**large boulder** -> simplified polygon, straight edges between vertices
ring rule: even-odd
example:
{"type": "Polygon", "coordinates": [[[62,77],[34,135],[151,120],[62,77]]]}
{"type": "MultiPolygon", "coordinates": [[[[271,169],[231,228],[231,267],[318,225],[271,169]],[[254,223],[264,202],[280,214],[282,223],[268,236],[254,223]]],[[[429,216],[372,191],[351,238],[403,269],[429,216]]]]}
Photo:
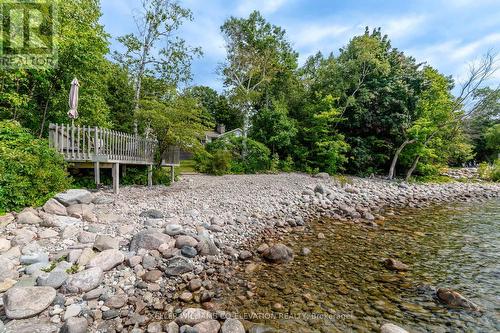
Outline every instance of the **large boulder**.
{"type": "Polygon", "coordinates": [[[88,262],[87,267],[100,267],[103,271],[107,271],[122,263],[125,258],[124,254],[120,251],[116,249],[108,249],[99,253],[88,262]]]}
{"type": "Polygon", "coordinates": [[[73,217],[80,218],[81,218],[86,221],[91,222],[97,222],[97,218],[95,214],[93,212],[93,206],[92,204],[88,205],[84,204],[75,204],[67,207],[67,211],[68,215],[73,217]]]}
{"type": "Polygon", "coordinates": [[[176,320],[176,321],[180,326],[185,325],[193,326],[202,322],[213,319],[212,314],[208,311],[203,309],[197,308],[187,308],[185,309],[184,309],[176,320]]]}
{"type": "Polygon", "coordinates": [[[167,235],[158,230],[152,229],[151,230],[147,230],[139,232],[140,233],[135,234],[130,244],[130,251],[136,252],[138,249],[143,248],[149,250],[156,250],[163,244],[169,242],[171,238],[167,235]]]}
{"type": "Polygon", "coordinates": [[[39,216],[43,219],[42,220],[41,226],[46,227],[54,227],[58,228],[62,230],[66,228],[68,226],[77,226],[81,224],[82,222],[80,219],[72,217],[55,215],[42,212],[40,212],[39,216]]]}
{"type": "Polygon", "coordinates": [[[459,293],[451,289],[443,288],[438,288],[437,292],[437,296],[440,301],[445,304],[451,307],[468,309],[473,310],[479,310],[479,307],[474,303],[463,296],[459,293]]]}
{"type": "Polygon", "coordinates": [[[290,248],[283,244],[276,244],[266,249],[263,253],[263,257],[268,261],[281,264],[282,263],[287,263],[293,260],[293,252],[290,248]]]}
{"type": "Polygon", "coordinates": [[[54,199],[50,199],[44,204],[43,209],[46,213],[64,216],[68,215],[67,212],[66,207],[56,200],[54,199]]]}
{"type": "Polygon", "coordinates": [[[65,290],[71,293],[75,293],[86,292],[95,288],[102,282],[104,276],[103,271],[100,267],[92,267],[77,273],[69,277],[64,286],[65,290]]]}
{"type": "Polygon", "coordinates": [[[93,198],[92,194],[88,190],[82,189],[70,189],[65,192],[59,193],[54,197],[65,206],[69,206],[75,204],[87,204],[91,203],[93,198]]]}
{"type": "Polygon", "coordinates": [[[10,289],[4,294],[3,299],[6,316],[11,319],[19,319],[28,318],[36,315],[44,310],[52,303],[56,296],[56,290],[51,287],[15,287],[10,289]]]}
{"type": "Polygon", "coordinates": [[[20,213],[17,217],[17,223],[24,224],[40,224],[43,220],[37,215],[35,211],[31,209],[27,209],[20,213]]]}

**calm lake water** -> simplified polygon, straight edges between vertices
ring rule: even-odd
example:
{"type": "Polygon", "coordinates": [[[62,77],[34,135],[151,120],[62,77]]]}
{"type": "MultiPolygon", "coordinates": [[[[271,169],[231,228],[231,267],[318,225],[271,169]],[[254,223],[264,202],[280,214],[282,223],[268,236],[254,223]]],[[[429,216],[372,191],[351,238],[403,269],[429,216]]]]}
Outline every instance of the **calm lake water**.
{"type": "Polygon", "coordinates": [[[254,284],[250,296],[246,287],[237,286],[227,292],[223,302],[227,310],[251,320],[272,326],[283,332],[363,332],[378,331],[381,324],[391,322],[399,325],[412,332],[500,332],[500,199],[487,202],[459,205],[416,211],[402,211],[388,218],[377,228],[367,228],[359,224],[349,224],[324,221],[313,223],[307,231],[289,235],[284,243],[292,247],[296,255],[292,263],[285,265],[270,265],[263,263],[261,269],[253,273],[241,273],[240,277],[254,284]],[[456,290],[480,306],[482,311],[478,313],[464,310],[449,309],[435,299],[434,287],[448,287],[456,290]],[[382,260],[390,256],[410,265],[411,271],[396,273],[384,268],[382,260]],[[301,255],[303,247],[311,248],[311,253],[306,256],[301,255]],[[317,239],[318,232],[325,234],[326,239],[317,239]]]}

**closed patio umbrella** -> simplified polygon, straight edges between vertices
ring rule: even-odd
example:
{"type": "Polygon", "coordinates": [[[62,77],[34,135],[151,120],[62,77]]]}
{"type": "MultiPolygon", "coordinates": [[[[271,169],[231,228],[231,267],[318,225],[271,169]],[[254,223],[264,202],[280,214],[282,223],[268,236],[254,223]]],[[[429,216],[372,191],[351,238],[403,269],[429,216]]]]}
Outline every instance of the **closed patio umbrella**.
{"type": "Polygon", "coordinates": [[[77,78],[74,78],[72,82],[71,81],[71,86],[69,96],[69,106],[70,110],[68,112],[68,117],[73,120],[72,121],[72,125],[74,121],[78,116],[78,110],[77,112],[78,104],[79,84],[77,78]]]}

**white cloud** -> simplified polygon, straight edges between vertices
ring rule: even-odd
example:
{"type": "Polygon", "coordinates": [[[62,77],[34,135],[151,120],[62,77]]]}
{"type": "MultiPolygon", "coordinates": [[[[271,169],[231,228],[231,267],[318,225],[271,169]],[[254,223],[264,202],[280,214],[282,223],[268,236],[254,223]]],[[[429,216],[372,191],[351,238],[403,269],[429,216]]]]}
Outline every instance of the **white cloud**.
{"type": "Polygon", "coordinates": [[[325,40],[336,38],[345,34],[352,27],[334,24],[330,25],[307,24],[298,29],[299,31],[293,34],[293,39],[297,47],[301,47],[313,45],[317,44],[325,40]]]}
{"type": "Polygon", "coordinates": [[[389,37],[395,39],[402,37],[413,37],[418,32],[422,31],[422,27],[423,23],[427,20],[427,17],[423,15],[418,15],[414,16],[410,16],[397,18],[388,20],[386,24],[378,24],[382,26],[384,33],[388,34],[389,37]]]}

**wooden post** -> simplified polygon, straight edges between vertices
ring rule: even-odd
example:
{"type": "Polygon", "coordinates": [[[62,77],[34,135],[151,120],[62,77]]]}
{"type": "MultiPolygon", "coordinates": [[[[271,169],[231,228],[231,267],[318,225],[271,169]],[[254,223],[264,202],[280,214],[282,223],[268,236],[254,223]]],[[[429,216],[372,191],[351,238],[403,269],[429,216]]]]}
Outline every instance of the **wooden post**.
{"type": "Polygon", "coordinates": [[[121,167],[122,171],[122,177],[126,177],[127,165],[125,164],[121,167]]]}
{"type": "Polygon", "coordinates": [[[100,167],[99,162],[95,162],[94,165],[94,171],[96,187],[100,184],[100,167]]]}
{"type": "Polygon", "coordinates": [[[116,194],[120,193],[119,192],[119,163],[114,163],[112,167],[113,188],[113,192],[116,194]]]}
{"type": "Polygon", "coordinates": [[[148,187],[152,187],[153,184],[152,179],[152,169],[153,169],[152,165],[148,165],[147,167],[148,175],[148,187]]]}
{"type": "Polygon", "coordinates": [[[171,183],[172,185],[175,181],[175,170],[173,165],[172,164],[170,168],[170,173],[171,183]]]}

